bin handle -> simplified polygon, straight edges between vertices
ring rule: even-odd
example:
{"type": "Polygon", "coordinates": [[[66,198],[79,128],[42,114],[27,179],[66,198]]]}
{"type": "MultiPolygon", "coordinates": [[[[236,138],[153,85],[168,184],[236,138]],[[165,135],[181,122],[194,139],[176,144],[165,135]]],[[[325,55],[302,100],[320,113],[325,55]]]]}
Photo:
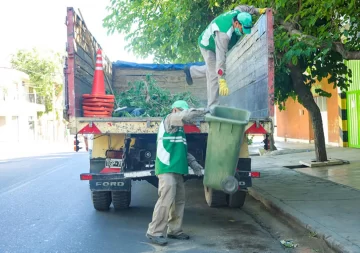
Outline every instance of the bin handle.
{"type": "Polygon", "coordinates": [[[239,125],[247,125],[249,121],[248,120],[244,120],[240,121],[241,120],[235,120],[224,118],[218,117],[207,115],[206,114],[205,121],[210,122],[221,122],[234,124],[239,125]]]}

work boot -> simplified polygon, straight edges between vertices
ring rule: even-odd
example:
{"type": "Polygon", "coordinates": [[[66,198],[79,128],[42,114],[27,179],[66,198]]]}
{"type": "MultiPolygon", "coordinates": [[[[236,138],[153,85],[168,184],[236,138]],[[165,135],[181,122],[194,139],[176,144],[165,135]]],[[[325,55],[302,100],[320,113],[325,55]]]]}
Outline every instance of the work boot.
{"type": "Polygon", "coordinates": [[[192,85],[193,84],[193,80],[190,73],[190,67],[186,66],[184,69],[184,72],[186,76],[186,81],[188,85],[192,85]]]}
{"type": "Polygon", "coordinates": [[[171,234],[167,234],[167,237],[171,239],[185,240],[189,240],[190,238],[190,236],[184,233],[180,233],[182,234],[175,235],[171,234]]]}
{"type": "Polygon", "coordinates": [[[147,233],[146,236],[151,242],[158,245],[163,246],[167,244],[167,239],[163,236],[154,236],[147,233]]]}

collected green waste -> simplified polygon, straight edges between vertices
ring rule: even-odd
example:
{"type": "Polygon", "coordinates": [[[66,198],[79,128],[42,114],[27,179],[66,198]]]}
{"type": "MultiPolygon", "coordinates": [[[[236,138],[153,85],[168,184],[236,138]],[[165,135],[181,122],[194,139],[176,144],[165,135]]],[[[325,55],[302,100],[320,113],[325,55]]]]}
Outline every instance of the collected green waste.
{"type": "Polygon", "coordinates": [[[171,94],[169,90],[160,87],[156,84],[156,80],[151,76],[147,74],[145,80],[132,82],[128,84],[128,90],[115,94],[115,98],[120,108],[130,108],[130,110],[115,110],[113,114],[114,117],[118,117],[122,116],[127,117],[163,117],[170,113],[172,103],[177,100],[184,100],[188,103],[190,107],[200,107],[200,102],[196,98],[192,96],[190,92],[184,92],[176,94],[171,94]],[[136,113],[131,113],[135,110],[136,113]]]}

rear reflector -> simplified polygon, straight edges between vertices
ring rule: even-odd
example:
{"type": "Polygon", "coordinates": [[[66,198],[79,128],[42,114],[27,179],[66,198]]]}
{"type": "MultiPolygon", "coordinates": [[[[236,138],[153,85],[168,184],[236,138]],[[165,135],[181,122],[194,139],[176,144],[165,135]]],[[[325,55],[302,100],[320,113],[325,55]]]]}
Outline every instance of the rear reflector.
{"type": "Polygon", "coordinates": [[[90,174],[81,174],[80,177],[81,180],[92,180],[92,175],[90,174]]]}
{"type": "Polygon", "coordinates": [[[250,172],[250,176],[253,178],[260,178],[260,172],[250,172]]]}
{"type": "Polygon", "coordinates": [[[110,173],[120,173],[121,171],[121,169],[119,168],[105,168],[99,172],[103,174],[110,173]]]}

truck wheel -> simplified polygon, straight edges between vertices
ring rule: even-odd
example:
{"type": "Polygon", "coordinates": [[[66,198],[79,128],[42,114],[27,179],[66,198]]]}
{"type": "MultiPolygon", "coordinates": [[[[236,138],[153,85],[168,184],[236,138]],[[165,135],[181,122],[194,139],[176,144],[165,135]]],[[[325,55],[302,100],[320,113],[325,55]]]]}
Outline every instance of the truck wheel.
{"type": "Polygon", "coordinates": [[[99,211],[108,211],[111,203],[111,192],[109,191],[92,191],[91,195],[94,208],[99,211]]]}
{"type": "Polygon", "coordinates": [[[112,194],[112,202],[115,209],[118,210],[126,209],[129,207],[131,200],[131,191],[113,191],[112,194]]]}
{"type": "Polygon", "coordinates": [[[209,207],[216,207],[227,206],[226,198],[226,194],[224,192],[215,190],[206,186],[204,186],[205,198],[207,203],[209,207]]]}
{"type": "Polygon", "coordinates": [[[234,208],[241,208],[244,204],[246,197],[246,192],[244,191],[238,191],[233,194],[229,195],[227,195],[227,203],[229,207],[234,208]]]}

